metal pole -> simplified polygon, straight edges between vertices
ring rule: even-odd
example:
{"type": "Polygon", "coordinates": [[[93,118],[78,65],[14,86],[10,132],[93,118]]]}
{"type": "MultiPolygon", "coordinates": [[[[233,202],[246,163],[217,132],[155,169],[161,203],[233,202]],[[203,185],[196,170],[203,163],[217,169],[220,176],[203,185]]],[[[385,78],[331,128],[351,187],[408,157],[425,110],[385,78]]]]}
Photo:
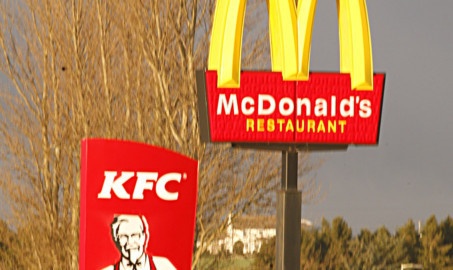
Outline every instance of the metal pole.
{"type": "Polygon", "coordinates": [[[301,214],[302,196],[301,192],[297,190],[297,175],[298,155],[297,151],[282,151],[282,171],[281,188],[277,193],[277,235],[276,258],[276,270],[300,270],[300,250],[301,228],[301,214]]]}

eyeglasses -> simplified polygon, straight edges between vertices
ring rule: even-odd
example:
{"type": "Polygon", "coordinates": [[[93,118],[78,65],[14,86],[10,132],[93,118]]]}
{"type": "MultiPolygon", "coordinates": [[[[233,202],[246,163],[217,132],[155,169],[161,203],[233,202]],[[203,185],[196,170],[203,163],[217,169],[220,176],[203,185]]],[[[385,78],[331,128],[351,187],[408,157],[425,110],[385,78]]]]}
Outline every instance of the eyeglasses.
{"type": "Polygon", "coordinates": [[[130,242],[136,242],[140,240],[143,234],[144,233],[134,233],[129,235],[125,234],[118,235],[118,237],[119,243],[123,245],[124,244],[129,241],[130,242]]]}

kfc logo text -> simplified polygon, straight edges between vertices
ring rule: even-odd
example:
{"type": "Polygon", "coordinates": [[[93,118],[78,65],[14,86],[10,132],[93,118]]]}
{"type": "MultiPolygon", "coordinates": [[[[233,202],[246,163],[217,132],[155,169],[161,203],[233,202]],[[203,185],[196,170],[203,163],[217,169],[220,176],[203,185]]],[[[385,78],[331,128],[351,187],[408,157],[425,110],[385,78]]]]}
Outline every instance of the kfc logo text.
{"type": "Polygon", "coordinates": [[[182,179],[187,179],[187,173],[182,174],[174,172],[165,174],[159,177],[158,172],[136,172],[138,173],[123,171],[119,177],[117,177],[118,173],[114,171],[105,171],[104,173],[105,177],[101,192],[98,194],[98,198],[103,199],[110,199],[112,191],[119,199],[131,199],[131,195],[126,190],[123,185],[136,175],[137,180],[132,195],[132,199],[137,200],[144,199],[144,191],[147,190],[153,191],[155,185],[155,191],[158,198],[167,201],[175,201],[178,199],[179,193],[170,191],[166,188],[167,183],[174,182],[180,183],[182,179]]]}

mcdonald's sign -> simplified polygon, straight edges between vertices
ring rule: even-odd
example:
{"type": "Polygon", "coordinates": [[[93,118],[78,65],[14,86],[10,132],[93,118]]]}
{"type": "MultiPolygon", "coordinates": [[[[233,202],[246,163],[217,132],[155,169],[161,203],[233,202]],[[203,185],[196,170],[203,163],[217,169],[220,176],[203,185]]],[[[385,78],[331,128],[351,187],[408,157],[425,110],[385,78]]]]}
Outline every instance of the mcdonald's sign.
{"type": "Polygon", "coordinates": [[[197,72],[200,124],[202,140],[208,142],[247,142],[337,144],[377,144],[378,142],[385,74],[373,72],[372,52],[367,10],[365,0],[337,0],[340,52],[340,73],[313,73],[309,71],[311,39],[317,0],[299,0],[297,6],[293,0],[267,0],[269,15],[269,31],[271,50],[272,71],[241,71],[241,50],[246,0],[217,0],[212,30],[208,64],[208,70],[197,72]]]}

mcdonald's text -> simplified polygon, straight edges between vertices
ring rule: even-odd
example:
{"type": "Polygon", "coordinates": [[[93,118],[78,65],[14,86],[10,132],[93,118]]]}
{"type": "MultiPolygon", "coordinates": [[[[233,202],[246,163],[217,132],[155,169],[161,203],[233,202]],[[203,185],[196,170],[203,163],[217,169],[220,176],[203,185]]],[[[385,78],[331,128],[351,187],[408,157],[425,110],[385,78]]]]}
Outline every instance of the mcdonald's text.
{"type": "Polygon", "coordinates": [[[294,114],[295,111],[297,116],[311,116],[312,114],[317,117],[329,115],[335,117],[339,113],[343,118],[354,117],[358,107],[358,113],[360,118],[367,118],[371,116],[372,112],[370,100],[366,99],[361,100],[360,96],[352,96],[345,98],[338,102],[339,106],[337,104],[337,96],[331,96],[329,105],[327,100],[323,98],[318,98],[314,100],[307,97],[299,98],[295,101],[289,97],[283,97],[277,103],[273,96],[265,94],[258,94],[257,102],[253,97],[249,96],[245,97],[238,103],[238,99],[236,94],[230,94],[228,98],[225,93],[220,93],[217,106],[217,115],[232,115],[230,114],[238,115],[240,110],[242,115],[273,115],[278,107],[279,114],[286,116],[294,114]]]}

